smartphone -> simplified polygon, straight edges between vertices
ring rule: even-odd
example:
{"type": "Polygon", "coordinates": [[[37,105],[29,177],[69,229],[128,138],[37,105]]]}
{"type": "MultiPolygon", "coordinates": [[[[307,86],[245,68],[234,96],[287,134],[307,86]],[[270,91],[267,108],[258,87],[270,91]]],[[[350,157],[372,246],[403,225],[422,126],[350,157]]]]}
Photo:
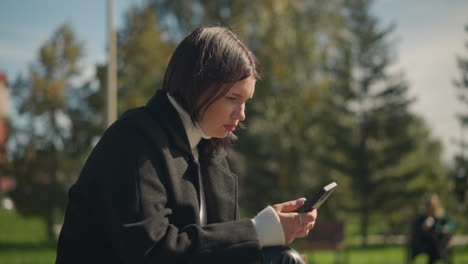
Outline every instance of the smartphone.
{"type": "Polygon", "coordinates": [[[332,182],[321,188],[321,189],[316,195],[309,199],[309,197],[306,201],[300,208],[295,211],[301,213],[310,211],[315,208],[316,209],[318,209],[325,201],[331,194],[337,186],[337,182],[332,182]]]}

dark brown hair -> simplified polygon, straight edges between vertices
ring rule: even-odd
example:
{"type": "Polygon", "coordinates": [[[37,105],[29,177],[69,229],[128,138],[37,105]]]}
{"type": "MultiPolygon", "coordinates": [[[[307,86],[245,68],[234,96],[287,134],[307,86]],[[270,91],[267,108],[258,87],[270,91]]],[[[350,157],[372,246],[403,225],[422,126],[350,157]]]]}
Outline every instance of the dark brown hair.
{"type": "MultiPolygon", "coordinates": [[[[260,79],[259,66],[254,55],[238,38],[233,32],[225,27],[202,27],[195,30],[186,37],[177,47],[170,60],[164,77],[163,90],[173,96],[177,101],[188,113],[194,123],[199,121],[208,107],[227,93],[234,83],[250,76],[260,79]]],[[[220,147],[229,143],[231,138],[224,139],[213,138],[207,142],[203,142],[205,152],[211,153],[220,147]]]]}

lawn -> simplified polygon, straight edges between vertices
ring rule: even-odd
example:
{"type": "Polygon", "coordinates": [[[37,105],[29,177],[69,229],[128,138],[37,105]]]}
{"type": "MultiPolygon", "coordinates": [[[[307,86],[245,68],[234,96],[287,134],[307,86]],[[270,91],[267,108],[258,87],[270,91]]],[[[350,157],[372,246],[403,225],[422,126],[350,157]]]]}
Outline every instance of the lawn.
{"type": "MultiPolygon", "coordinates": [[[[374,246],[363,248],[352,247],[348,249],[348,259],[350,264],[406,264],[406,256],[405,251],[402,246],[393,246],[383,245],[381,246],[374,246]]],[[[337,257],[343,258],[346,252],[342,252],[337,254],[333,251],[320,251],[314,252],[310,251],[306,251],[309,260],[308,264],[318,263],[322,264],[335,263],[335,258],[337,257]]],[[[468,264],[468,245],[463,246],[458,246],[454,248],[453,256],[454,260],[453,264],[468,264]]],[[[426,256],[420,255],[415,259],[414,264],[424,264],[428,262],[426,256]]]]}
{"type": "MultiPolygon", "coordinates": [[[[9,264],[29,264],[54,263],[55,257],[55,244],[46,242],[46,234],[44,225],[38,218],[23,218],[19,216],[13,211],[0,210],[0,263],[9,264]]],[[[405,252],[401,246],[374,246],[366,248],[362,248],[353,246],[347,249],[349,264],[405,264],[405,252]]],[[[322,264],[334,263],[335,257],[335,252],[331,251],[300,251],[307,254],[309,259],[309,264],[319,263],[322,264]]],[[[468,245],[456,247],[454,250],[454,264],[468,264],[468,245]]],[[[421,264],[426,263],[423,255],[416,259],[416,264],[421,264]]]]}
{"type": "Polygon", "coordinates": [[[38,218],[23,218],[19,216],[12,211],[0,210],[0,263],[11,264],[32,264],[53,263],[55,260],[55,244],[51,243],[47,243],[45,226],[38,218]]]}

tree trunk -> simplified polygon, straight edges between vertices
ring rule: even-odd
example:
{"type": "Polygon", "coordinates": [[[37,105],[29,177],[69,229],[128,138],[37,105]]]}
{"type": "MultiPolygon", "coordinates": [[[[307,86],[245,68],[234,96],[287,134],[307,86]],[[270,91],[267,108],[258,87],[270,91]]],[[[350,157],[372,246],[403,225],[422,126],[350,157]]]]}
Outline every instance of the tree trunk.
{"type": "Polygon", "coordinates": [[[369,216],[369,211],[367,207],[364,202],[364,208],[362,208],[361,217],[361,227],[360,225],[361,231],[360,229],[362,240],[361,239],[362,244],[360,244],[364,247],[368,245],[368,234],[369,216]]]}
{"type": "Polygon", "coordinates": [[[51,206],[47,211],[46,215],[44,220],[45,220],[47,235],[48,242],[56,242],[56,236],[54,228],[54,218],[53,209],[51,206]]]}

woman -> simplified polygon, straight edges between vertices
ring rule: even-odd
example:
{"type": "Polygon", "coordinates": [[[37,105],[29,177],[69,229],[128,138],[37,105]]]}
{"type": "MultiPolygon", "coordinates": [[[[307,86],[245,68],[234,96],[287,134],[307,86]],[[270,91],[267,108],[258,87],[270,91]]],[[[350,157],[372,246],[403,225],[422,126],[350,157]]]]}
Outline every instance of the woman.
{"type": "Polygon", "coordinates": [[[245,119],[245,103],[253,97],[256,80],[260,78],[255,57],[230,30],[220,27],[203,27],[194,31],[181,42],[173,54],[166,71],[163,88],[143,107],[128,111],[107,130],[90,155],[76,183],[70,189],[68,206],[58,245],[57,263],[281,263],[302,263],[296,252],[284,246],[296,238],[306,236],[314,225],[317,214],[316,210],[301,214],[291,212],[303,204],[304,198],[267,207],[253,219],[240,219],[238,211],[237,177],[230,172],[224,148],[234,137],[233,133],[240,122],[245,119]]]}
{"type": "Polygon", "coordinates": [[[446,214],[439,197],[437,194],[431,194],[426,201],[425,208],[425,212],[417,217],[412,224],[411,233],[409,237],[410,254],[409,255],[409,262],[411,262],[420,254],[428,254],[428,263],[431,264],[435,263],[441,259],[444,259],[450,257],[450,240],[455,229],[455,224],[446,214]]]}

